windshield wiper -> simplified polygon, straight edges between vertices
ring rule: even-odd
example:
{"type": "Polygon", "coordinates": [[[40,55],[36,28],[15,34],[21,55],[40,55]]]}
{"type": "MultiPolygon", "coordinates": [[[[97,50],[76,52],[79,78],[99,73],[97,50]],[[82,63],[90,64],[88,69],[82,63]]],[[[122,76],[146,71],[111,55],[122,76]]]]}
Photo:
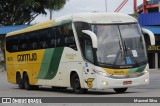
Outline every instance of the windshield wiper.
{"type": "MultiPolygon", "coordinates": [[[[122,50],[122,48],[119,40],[119,46],[121,52],[122,50]]],[[[122,58],[122,53],[121,56],[122,58]]]]}
{"type": "Polygon", "coordinates": [[[121,53],[121,55],[122,58],[122,54],[121,51],[122,53],[122,47],[120,43],[120,40],[119,42],[119,47],[120,49],[116,55],[116,57],[113,63],[113,68],[116,64],[120,53],[121,53]]]}

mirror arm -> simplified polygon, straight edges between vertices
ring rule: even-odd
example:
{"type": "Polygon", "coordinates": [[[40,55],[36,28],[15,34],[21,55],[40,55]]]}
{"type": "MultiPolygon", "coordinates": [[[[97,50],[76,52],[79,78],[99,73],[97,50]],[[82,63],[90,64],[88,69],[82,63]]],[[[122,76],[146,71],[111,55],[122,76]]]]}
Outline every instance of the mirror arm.
{"type": "Polygon", "coordinates": [[[153,33],[153,32],[150,31],[150,30],[143,28],[142,27],[142,31],[148,34],[149,36],[151,45],[155,45],[155,37],[153,33]]]}

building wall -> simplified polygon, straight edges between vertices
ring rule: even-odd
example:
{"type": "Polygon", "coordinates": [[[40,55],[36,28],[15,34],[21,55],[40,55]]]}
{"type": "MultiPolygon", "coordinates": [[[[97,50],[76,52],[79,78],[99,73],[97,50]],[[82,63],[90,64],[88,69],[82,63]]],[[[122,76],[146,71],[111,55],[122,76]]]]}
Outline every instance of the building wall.
{"type": "MultiPolygon", "coordinates": [[[[139,14],[138,20],[141,26],[144,28],[151,30],[155,35],[156,44],[153,48],[153,49],[159,47],[160,45],[160,12],[157,11],[159,11],[157,6],[153,4],[158,4],[159,1],[160,3],[160,0],[151,0],[147,2],[149,3],[148,4],[151,6],[151,5],[154,6],[153,5],[157,7],[149,7],[151,8],[148,9],[148,13],[143,13],[139,14]]],[[[148,50],[148,60],[150,68],[155,69],[156,69],[160,68],[160,50],[148,50]]],[[[146,34],[145,37],[147,48],[147,50],[150,45],[151,47],[150,43],[149,38],[147,38],[146,34]]],[[[142,3],[141,7],[139,6],[140,9],[143,5],[142,3]]]]}
{"type": "Polygon", "coordinates": [[[160,0],[151,0],[147,2],[149,3],[147,4],[158,4],[156,3],[160,2],[160,0]]]}
{"type": "Polygon", "coordinates": [[[141,26],[148,26],[153,25],[151,26],[155,25],[158,26],[156,25],[160,25],[160,12],[154,12],[154,13],[140,14],[139,15],[138,20],[141,26]]]}

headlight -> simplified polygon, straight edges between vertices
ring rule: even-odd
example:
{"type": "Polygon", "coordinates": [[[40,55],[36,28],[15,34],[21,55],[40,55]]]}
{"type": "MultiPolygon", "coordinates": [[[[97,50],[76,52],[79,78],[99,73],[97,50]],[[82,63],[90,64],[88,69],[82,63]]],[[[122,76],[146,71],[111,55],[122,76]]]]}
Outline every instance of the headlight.
{"type": "Polygon", "coordinates": [[[147,73],[149,72],[149,68],[146,69],[142,72],[147,73]]]}
{"type": "Polygon", "coordinates": [[[104,76],[107,76],[107,73],[106,72],[102,72],[103,77],[104,76]]]}
{"type": "Polygon", "coordinates": [[[102,68],[95,66],[95,68],[93,70],[94,72],[100,75],[106,76],[110,76],[110,74],[104,71],[102,68]]]}
{"type": "Polygon", "coordinates": [[[148,73],[149,71],[149,66],[147,65],[143,72],[144,73],[148,73]]]}

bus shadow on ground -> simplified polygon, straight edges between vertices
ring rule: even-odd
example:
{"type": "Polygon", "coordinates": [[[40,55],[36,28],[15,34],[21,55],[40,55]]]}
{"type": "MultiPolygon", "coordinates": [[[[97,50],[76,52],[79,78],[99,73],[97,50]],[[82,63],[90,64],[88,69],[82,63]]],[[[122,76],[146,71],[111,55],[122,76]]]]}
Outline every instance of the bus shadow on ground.
{"type": "MultiPolygon", "coordinates": [[[[25,90],[28,92],[30,91],[34,91],[37,92],[35,91],[49,92],[61,93],[68,94],[73,94],[78,95],[80,94],[75,94],[72,89],[73,88],[61,89],[56,88],[58,89],[56,89],[43,87],[39,87],[41,88],[29,90],[25,90]]],[[[117,94],[115,95],[124,94],[136,93],[138,92],[129,92],[121,93],[117,93],[113,91],[109,91],[111,92],[104,90],[106,91],[100,90],[89,90],[85,93],[79,95],[112,95],[117,94]]],[[[18,89],[20,88],[16,88],[14,89],[18,89]]]]}

